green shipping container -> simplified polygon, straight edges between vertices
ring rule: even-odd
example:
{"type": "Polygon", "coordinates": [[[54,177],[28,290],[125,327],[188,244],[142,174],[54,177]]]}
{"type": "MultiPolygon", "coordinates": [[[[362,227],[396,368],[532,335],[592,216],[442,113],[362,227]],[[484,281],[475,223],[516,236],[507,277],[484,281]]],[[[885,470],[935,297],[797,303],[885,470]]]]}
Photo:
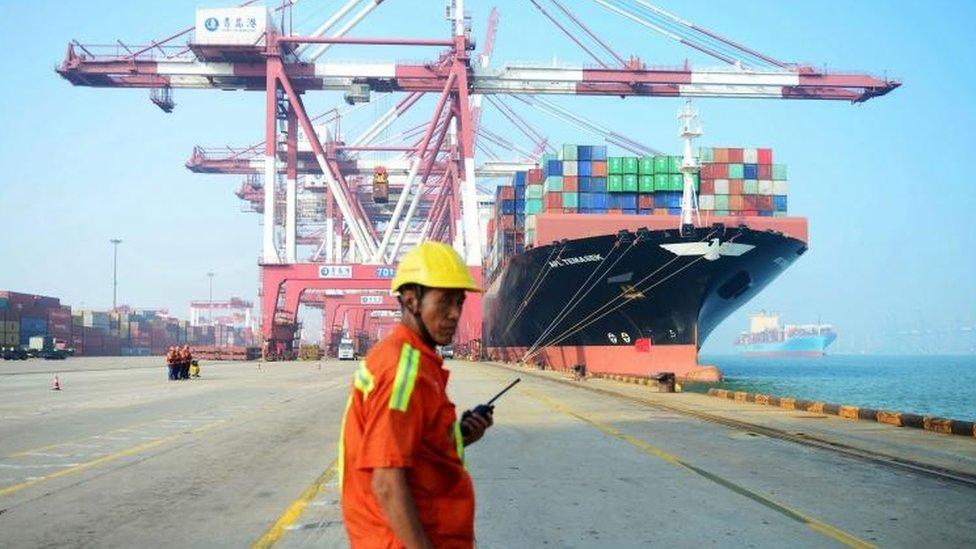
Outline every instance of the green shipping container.
{"type": "Polygon", "coordinates": [[[758,194],[758,180],[746,179],[743,183],[743,194],[749,195],[753,195],[758,194]]]}
{"type": "Polygon", "coordinates": [[[638,192],[639,186],[639,180],[637,175],[633,174],[627,174],[623,176],[623,192],[638,192]]]}
{"type": "Polygon", "coordinates": [[[531,199],[542,199],[543,195],[543,185],[533,184],[528,186],[527,184],[525,194],[526,200],[531,199]]]}
{"type": "Polygon", "coordinates": [[[729,211],[727,210],[715,210],[714,213],[715,216],[727,216],[729,215],[729,211]]]}
{"type": "Polygon", "coordinates": [[[709,162],[713,162],[714,158],[713,149],[710,147],[699,147],[699,159],[701,163],[709,162]]]}
{"type": "Polygon", "coordinates": [[[574,209],[578,208],[578,193],[574,192],[564,192],[562,195],[563,209],[574,209]]]}
{"type": "Polygon", "coordinates": [[[714,202],[714,209],[716,210],[725,211],[729,210],[729,195],[715,195],[714,202]]]}
{"type": "Polygon", "coordinates": [[[640,158],[639,163],[639,174],[643,176],[646,175],[652,175],[655,173],[654,156],[645,156],[640,158]]]}
{"type": "Polygon", "coordinates": [[[654,174],[654,191],[668,191],[670,188],[669,175],[665,173],[654,174]]]}
{"type": "Polygon", "coordinates": [[[623,157],[608,157],[608,175],[621,175],[624,173],[623,162],[623,157]]]}
{"type": "Polygon", "coordinates": [[[667,174],[669,170],[669,164],[668,157],[663,155],[659,155],[654,157],[654,171],[655,175],[662,174],[667,174]]]}
{"type": "Polygon", "coordinates": [[[623,178],[626,176],[620,175],[609,175],[607,179],[607,192],[622,192],[623,188],[623,178]]]}
{"type": "Polygon", "coordinates": [[[558,156],[554,154],[550,153],[544,153],[540,158],[540,166],[541,166],[545,165],[548,161],[553,160],[558,160],[558,156]]]}
{"type": "Polygon", "coordinates": [[[683,164],[683,157],[679,156],[669,156],[668,159],[668,171],[673,174],[680,173],[682,162],[683,164]]]}
{"type": "Polygon", "coordinates": [[[525,201],[525,213],[529,215],[541,213],[543,209],[543,200],[534,198],[530,199],[528,197],[525,201]]]}
{"type": "Polygon", "coordinates": [[[744,165],[740,163],[729,163],[728,166],[728,179],[744,179],[744,165]]]}
{"type": "Polygon", "coordinates": [[[783,164],[772,164],[772,180],[785,181],[787,180],[787,165],[783,164]]]}
{"type": "Polygon", "coordinates": [[[545,193],[552,192],[558,192],[563,190],[563,178],[560,176],[550,176],[545,179],[543,186],[543,190],[545,193]]]}
{"type": "Polygon", "coordinates": [[[562,160],[566,161],[573,160],[578,160],[578,150],[577,145],[573,144],[564,144],[562,150],[562,160]]]}
{"type": "Polygon", "coordinates": [[[636,157],[622,157],[623,167],[623,174],[628,175],[637,175],[639,172],[639,159],[636,157]]]}
{"type": "Polygon", "coordinates": [[[669,174],[669,191],[683,191],[684,187],[683,178],[683,174],[669,174]]]}
{"type": "Polygon", "coordinates": [[[650,193],[654,192],[655,188],[654,179],[655,181],[655,175],[639,175],[639,192],[644,193],[650,193]]]}
{"type": "Polygon", "coordinates": [[[773,213],[773,217],[787,217],[788,215],[789,214],[785,211],[774,211],[773,213]]]}

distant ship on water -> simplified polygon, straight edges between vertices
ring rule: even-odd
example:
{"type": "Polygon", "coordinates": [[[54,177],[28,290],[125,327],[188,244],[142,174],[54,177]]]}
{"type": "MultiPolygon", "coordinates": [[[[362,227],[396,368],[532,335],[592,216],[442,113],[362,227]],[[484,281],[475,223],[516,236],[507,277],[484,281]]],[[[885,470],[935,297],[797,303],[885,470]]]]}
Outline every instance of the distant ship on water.
{"type": "Polygon", "coordinates": [[[828,346],[834,342],[837,336],[832,325],[822,323],[801,325],[781,324],[780,314],[762,312],[750,315],[750,331],[740,333],[735,340],[735,346],[738,352],[744,356],[796,356],[819,357],[824,355],[828,346]]]}

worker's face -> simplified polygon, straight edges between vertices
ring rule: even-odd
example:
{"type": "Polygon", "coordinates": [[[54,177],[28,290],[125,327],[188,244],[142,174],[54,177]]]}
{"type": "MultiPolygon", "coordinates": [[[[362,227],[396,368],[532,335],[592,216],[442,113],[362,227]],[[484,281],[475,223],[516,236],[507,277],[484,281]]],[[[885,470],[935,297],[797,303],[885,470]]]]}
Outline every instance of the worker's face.
{"type": "MultiPolygon", "coordinates": [[[[419,304],[419,312],[423,322],[435,343],[439,345],[447,345],[452,343],[457,329],[465,298],[464,290],[429,288],[424,292],[423,297],[419,304]]],[[[410,304],[412,310],[416,310],[415,296],[413,296],[414,303],[410,304]]]]}

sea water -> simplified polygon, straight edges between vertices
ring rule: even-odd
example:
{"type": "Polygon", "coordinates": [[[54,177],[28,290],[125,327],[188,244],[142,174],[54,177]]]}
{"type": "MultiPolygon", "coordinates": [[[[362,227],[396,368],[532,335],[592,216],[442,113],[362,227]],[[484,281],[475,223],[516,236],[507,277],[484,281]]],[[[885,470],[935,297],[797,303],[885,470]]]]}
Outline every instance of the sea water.
{"type": "Polygon", "coordinates": [[[700,363],[716,365],[726,377],[718,388],[819,401],[972,421],[976,420],[976,356],[900,356],[830,355],[818,358],[794,358],[782,357],[760,358],[714,355],[702,355],[700,363]]]}

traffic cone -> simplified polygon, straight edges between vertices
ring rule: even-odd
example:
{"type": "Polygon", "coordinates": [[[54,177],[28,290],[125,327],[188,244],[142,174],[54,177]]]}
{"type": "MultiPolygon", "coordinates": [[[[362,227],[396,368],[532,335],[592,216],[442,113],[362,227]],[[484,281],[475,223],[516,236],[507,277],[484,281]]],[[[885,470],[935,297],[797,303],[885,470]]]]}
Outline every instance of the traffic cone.
{"type": "Polygon", "coordinates": [[[62,390],[61,389],[59,378],[56,374],[53,379],[53,383],[51,389],[51,390],[58,391],[62,390]]]}

